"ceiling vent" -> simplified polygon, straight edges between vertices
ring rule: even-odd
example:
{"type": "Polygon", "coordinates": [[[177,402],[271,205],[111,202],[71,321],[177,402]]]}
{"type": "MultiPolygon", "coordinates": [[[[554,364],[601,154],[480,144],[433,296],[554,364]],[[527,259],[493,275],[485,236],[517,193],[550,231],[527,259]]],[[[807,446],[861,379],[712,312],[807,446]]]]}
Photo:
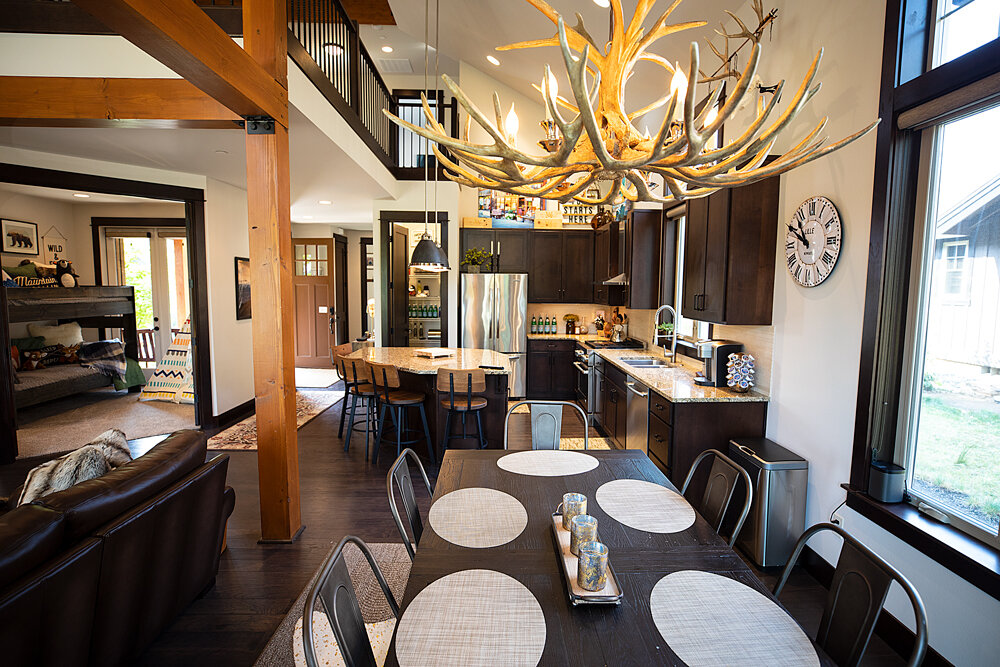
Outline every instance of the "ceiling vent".
{"type": "Polygon", "coordinates": [[[409,60],[405,58],[384,58],[376,60],[376,64],[381,72],[389,74],[404,74],[413,73],[413,69],[409,60]]]}

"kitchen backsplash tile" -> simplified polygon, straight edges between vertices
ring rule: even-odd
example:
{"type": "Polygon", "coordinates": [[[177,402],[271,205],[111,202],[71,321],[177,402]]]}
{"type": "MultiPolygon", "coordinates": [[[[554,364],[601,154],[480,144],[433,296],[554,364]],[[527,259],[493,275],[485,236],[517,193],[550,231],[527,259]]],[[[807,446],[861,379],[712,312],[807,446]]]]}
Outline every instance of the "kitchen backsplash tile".
{"type": "Polygon", "coordinates": [[[604,312],[606,316],[610,313],[610,307],[591,304],[548,304],[528,303],[527,308],[527,318],[529,322],[534,317],[556,317],[560,333],[565,331],[564,315],[572,313],[580,317],[580,324],[585,324],[591,334],[595,332],[594,320],[598,312],[604,312]]]}

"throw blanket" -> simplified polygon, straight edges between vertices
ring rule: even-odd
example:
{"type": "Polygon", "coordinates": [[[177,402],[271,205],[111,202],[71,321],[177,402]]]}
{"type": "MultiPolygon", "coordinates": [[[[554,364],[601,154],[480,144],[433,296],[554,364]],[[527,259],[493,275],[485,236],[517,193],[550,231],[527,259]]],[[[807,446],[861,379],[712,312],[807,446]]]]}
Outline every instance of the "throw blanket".
{"type": "Polygon", "coordinates": [[[84,343],[79,352],[79,360],[82,366],[91,368],[114,379],[123,378],[126,373],[126,362],[123,345],[117,340],[109,340],[93,343],[84,343]]]}
{"type": "Polygon", "coordinates": [[[30,471],[17,502],[18,506],[55,492],[63,490],[83,481],[96,478],[132,460],[124,433],[117,429],[111,429],[79,449],[40,465],[30,471]]]}

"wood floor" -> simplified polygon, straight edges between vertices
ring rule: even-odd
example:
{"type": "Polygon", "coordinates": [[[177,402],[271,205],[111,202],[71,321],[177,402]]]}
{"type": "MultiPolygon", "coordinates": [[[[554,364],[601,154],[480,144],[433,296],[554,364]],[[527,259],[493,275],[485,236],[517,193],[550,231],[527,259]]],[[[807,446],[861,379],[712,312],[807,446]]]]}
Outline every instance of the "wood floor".
{"type": "MultiPolygon", "coordinates": [[[[290,545],[258,545],[259,525],[256,455],[252,452],[230,452],[228,483],[236,489],[236,506],[228,526],[228,549],[223,555],[215,587],[189,607],[142,656],[137,665],[251,665],[332,546],[348,533],[369,541],[396,541],[400,538],[387,507],[385,477],[394,454],[384,447],[380,464],[365,463],[363,438],[353,436],[351,451],[346,454],[336,432],[342,403],[338,403],[299,430],[302,517],[306,527],[298,541],[290,545]]],[[[781,600],[809,633],[816,632],[826,591],[806,573],[793,574],[781,600]]],[[[904,662],[876,637],[867,652],[864,665],[900,665],[904,662]]],[[[511,420],[512,448],[528,448],[527,415],[516,415],[511,420]]],[[[0,469],[0,493],[19,474],[23,480],[24,465],[20,463],[0,469]]],[[[575,415],[567,415],[563,437],[583,437],[582,425],[575,415]]],[[[417,488],[423,514],[428,510],[429,498],[417,488]]],[[[774,574],[761,574],[767,584],[773,583],[774,574]]],[[[428,464],[427,470],[433,482],[437,470],[428,464]]]]}

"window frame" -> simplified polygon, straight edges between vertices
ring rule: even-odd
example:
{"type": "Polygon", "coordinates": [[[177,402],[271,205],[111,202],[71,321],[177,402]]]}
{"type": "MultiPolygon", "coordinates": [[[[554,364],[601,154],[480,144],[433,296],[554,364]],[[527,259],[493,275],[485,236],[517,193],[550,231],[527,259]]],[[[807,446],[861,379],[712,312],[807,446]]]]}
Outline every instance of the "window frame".
{"type": "Polygon", "coordinates": [[[937,0],[887,0],[879,113],[881,122],[877,131],[872,211],[853,451],[847,505],[994,597],[1000,600],[1000,550],[958,529],[932,520],[907,504],[885,504],[868,497],[872,452],[884,452],[879,459],[901,461],[898,443],[901,418],[908,408],[902,390],[913,309],[911,283],[917,214],[921,209],[920,165],[930,146],[922,129],[1000,99],[1000,92],[992,87],[1000,72],[1000,37],[931,70],[929,52],[937,0]],[[899,122],[905,112],[919,116],[920,125],[899,122]],[[963,106],[947,104],[963,97],[963,106]],[[969,91],[976,93],[969,104],[969,91]]]}

